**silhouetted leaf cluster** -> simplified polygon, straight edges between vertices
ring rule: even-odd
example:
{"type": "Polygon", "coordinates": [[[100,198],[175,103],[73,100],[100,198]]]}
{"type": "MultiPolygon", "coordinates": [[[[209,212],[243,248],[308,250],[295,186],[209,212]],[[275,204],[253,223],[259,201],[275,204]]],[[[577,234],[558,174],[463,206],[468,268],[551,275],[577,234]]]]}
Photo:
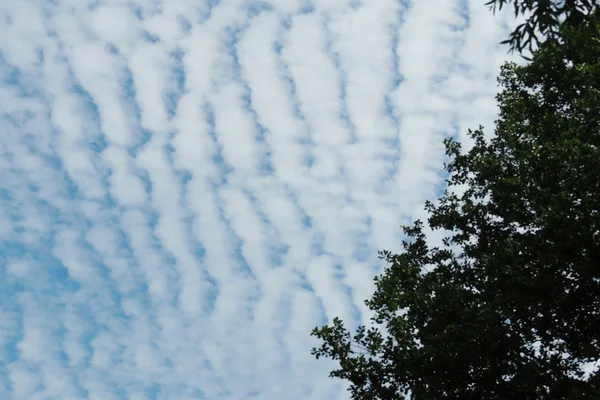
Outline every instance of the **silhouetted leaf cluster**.
{"type": "Polygon", "coordinates": [[[513,6],[515,17],[522,15],[528,15],[525,22],[517,26],[507,39],[500,43],[510,45],[510,53],[515,51],[522,53],[526,48],[533,52],[534,44],[539,47],[542,37],[556,38],[559,32],[559,28],[562,23],[575,26],[580,24],[593,13],[598,4],[598,0],[490,0],[485,4],[494,12],[498,11],[510,4],[513,6]]]}

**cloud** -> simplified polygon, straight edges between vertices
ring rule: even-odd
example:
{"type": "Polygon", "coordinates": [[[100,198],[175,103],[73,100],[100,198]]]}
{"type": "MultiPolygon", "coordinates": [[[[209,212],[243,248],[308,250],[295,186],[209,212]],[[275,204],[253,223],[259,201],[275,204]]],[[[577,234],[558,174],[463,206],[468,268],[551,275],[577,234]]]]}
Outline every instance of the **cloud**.
{"type": "Polygon", "coordinates": [[[495,116],[496,75],[508,49],[498,45],[514,23],[510,14],[493,15],[478,1],[419,2],[319,0],[235,1],[24,1],[0,5],[0,77],[0,155],[0,397],[10,399],[279,399],[348,398],[344,384],[326,377],[333,365],[311,357],[311,329],[340,315],[352,325],[368,322],[369,314],[363,302],[373,292],[372,277],[383,268],[375,253],[378,249],[400,250],[400,225],[422,216],[422,202],[439,194],[442,182],[443,136],[464,137],[465,130],[483,124],[490,130],[495,116]]]}

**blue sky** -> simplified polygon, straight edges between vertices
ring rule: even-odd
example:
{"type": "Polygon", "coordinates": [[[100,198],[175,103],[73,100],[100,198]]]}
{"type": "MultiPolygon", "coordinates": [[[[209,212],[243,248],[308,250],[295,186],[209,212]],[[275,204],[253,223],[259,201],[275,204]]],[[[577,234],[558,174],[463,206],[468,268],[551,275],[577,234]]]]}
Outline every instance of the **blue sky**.
{"type": "Polygon", "coordinates": [[[353,324],[368,323],[369,313],[363,302],[373,292],[372,277],[382,268],[376,250],[400,251],[401,225],[421,216],[423,203],[440,193],[443,159],[442,139],[450,134],[464,139],[467,128],[491,127],[495,116],[496,75],[508,49],[498,44],[515,24],[510,14],[491,15],[481,1],[313,0],[132,0],[22,0],[0,4],[0,399],[234,399],[348,399],[344,383],[327,378],[333,364],[312,358],[310,330],[338,316],[353,324]]]}

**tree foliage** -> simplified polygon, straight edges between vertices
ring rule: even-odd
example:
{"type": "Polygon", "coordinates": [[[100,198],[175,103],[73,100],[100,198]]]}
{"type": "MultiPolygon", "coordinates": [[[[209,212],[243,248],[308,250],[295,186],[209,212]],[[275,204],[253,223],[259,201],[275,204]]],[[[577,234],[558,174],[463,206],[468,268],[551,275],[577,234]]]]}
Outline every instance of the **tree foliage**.
{"type": "Polygon", "coordinates": [[[581,364],[600,361],[600,18],[595,14],[578,26],[561,25],[558,37],[546,40],[535,53],[529,65],[504,64],[498,80],[502,88],[497,97],[500,111],[493,137],[487,140],[481,128],[469,132],[475,146],[466,153],[454,139],[446,139],[448,188],[436,204],[426,203],[429,227],[450,232],[439,246],[432,247],[423,233],[424,222],[418,221],[404,229],[407,236],[400,254],[384,251],[379,254],[390,265],[376,280],[376,292],[366,303],[374,314],[372,327],[361,327],[352,335],[337,317],[331,325],[313,329],[321,344],[312,354],[337,360],[341,366],[330,375],[347,380],[354,400],[395,399],[409,398],[418,400],[459,399],[579,400],[600,398],[600,372],[584,374],[581,364]],[[466,188],[459,195],[453,188],[466,188]]]}
{"type": "Polygon", "coordinates": [[[539,35],[555,39],[559,31],[559,27],[563,23],[573,26],[577,26],[593,13],[598,4],[598,0],[489,0],[486,4],[493,11],[499,10],[511,3],[516,17],[522,14],[528,15],[524,23],[518,25],[508,38],[502,42],[510,45],[510,52],[517,51],[521,54],[526,47],[532,52],[534,43],[539,47],[540,41],[539,35]]]}

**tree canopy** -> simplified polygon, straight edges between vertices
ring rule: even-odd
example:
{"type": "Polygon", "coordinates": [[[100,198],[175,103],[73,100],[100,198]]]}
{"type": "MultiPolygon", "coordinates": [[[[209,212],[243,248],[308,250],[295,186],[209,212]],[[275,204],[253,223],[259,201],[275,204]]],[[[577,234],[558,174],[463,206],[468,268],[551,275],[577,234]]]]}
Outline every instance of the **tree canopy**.
{"type": "Polygon", "coordinates": [[[438,202],[425,204],[431,229],[445,229],[448,234],[438,246],[431,245],[423,232],[423,221],[403,228],[407,236],[400,254],[383,251],[379,254],[389,265],[376,280],[376,291],[366,303],[373,313],[372,325],[351,333],[337,317],[331,325],[315,328],[312,334],[322,343],[312,354],[337,360],[340,368],[331,372],[331,376],[348,380],[353,400],[412,398],[416,400],[460,399],[579,400],[600,398],[600,372],[584,372],[582,365],[600,360],[600,20],[596,12],[577,25],[561,24],[556,36],[543,42],[528,65],[504,64],[498,79],[502,91],[496,96],[500,111],[492,138],[486,138],[482,128],[469,132],[475,146],[466,153],[454,139],[446,139],[448,188],[438,202]]]}
{"type": "Polygon", "coordinates": [[[519,25],[515,29],[503,43],[510,44],[510,52],[517,51],[521,54],[525,48],[533,51],[533,44],[540,45],[540,37],[556,38],[559,33],[560,24],[575,26],[581,23],[594,12],[598,4],[598,0],[489,0],[486,4],[493,11],[499,10],[511,3],[516,17],[523,14],[527,14],[525,22],[519,25]]]}

